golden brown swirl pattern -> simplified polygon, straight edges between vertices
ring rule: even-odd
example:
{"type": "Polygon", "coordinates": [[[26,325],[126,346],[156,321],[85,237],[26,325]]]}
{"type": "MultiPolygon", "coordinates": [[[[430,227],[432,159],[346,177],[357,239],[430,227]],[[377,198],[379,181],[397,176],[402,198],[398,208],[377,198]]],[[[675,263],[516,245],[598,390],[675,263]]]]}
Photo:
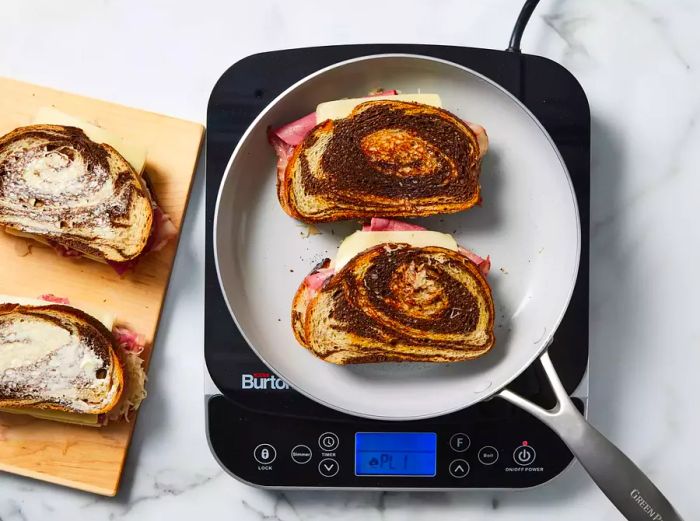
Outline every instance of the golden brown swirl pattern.
{"type": "Polygon", "coordinates": [[[322,358],[337,363],[355,363],[373,361],[453,361],[474,358],[487,352],[494,343],[493,325],[494,311],[490,288],[477,266],[458,252],[438,247],[417,248],[404,244],[384,244],[367,250],[356,257],[329,281],[311,304],[305,320],[305,337],[310,349],[322,358]]]}
{"type": "Polygon", "coordinates": [[[488,140],[481,128],[483,147],[475,131],[465,122],[446,110],[414,103],[386,100],[362,102],[347,118],[320,122],[295,149],[278,186],[278,196],[283,207],[290,215],[308,222],[324,222],[351,218],[417,216],[457,212],[471,207],[479,202],[481,161],[488,140]]]}

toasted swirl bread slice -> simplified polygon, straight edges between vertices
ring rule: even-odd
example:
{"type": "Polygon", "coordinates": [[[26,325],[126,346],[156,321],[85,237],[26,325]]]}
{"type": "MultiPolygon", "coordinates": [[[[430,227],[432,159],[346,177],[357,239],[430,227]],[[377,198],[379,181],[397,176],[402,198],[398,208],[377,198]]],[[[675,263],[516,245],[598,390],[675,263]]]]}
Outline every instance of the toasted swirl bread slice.
{"type": "Polygon", "coordinates": [[[337,364],[401,361],[452,362],[476,358],[488,352],[494,344],[494,307],[490,288],[478,266],[464,255],[441,247],[416,248],[405,244],[383,244],[363,251],[326,281],[317,293],[311,292],[306,281],[300,286],[293,303],[292,324],[297,340],[319,358],[337,364]]]}
{"type": "Polygon", "coordinates": [[[124,377],[122,367],[116,354],[112,335],[101,322],[77,309],[68,306],[52,304],[40,305],[0,304],[0,407],[28,407],[78,413],[99,414],[109,412],[120,399],[124,385],[124,377]]]}
{"type": "Polygon", "coordinates": [[[44,242],[60,245],[100,260],[121,263],[134,259],[145,249],[151,233],[153,220],[152,201],[141,177],[118,152],[108,145],[93,142],[78,128],[53,125],[35,125],[19,128],[0,138],[0,225],[24,234],[29,234],[44,242]]]}
{"type": "Polygon", "coordinates": [[[468,124],[446,110],[422,104],[389,100],[360,103],[347,118],[325,121],[314,127],[293,152],[284,172],[278,179],[278,198],[285,212],[291,216],[306,222],[325,222],[357,218],[401,216],[414,217],[458,212],[474,206],[480,199],[479,177],[482,157],[486,150],[488,141],[484,132],[479,137],[468,124]]]}

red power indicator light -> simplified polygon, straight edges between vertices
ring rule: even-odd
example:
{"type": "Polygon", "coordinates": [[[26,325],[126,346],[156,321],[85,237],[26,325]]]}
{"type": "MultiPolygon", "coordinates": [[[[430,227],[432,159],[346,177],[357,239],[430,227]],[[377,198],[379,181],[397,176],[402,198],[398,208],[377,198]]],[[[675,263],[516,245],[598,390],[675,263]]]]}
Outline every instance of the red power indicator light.
{"type": "Polygon", "coordinates": [[[528,441],[523,441],[522,444],[522,446],[528,446],[528,441]]]}

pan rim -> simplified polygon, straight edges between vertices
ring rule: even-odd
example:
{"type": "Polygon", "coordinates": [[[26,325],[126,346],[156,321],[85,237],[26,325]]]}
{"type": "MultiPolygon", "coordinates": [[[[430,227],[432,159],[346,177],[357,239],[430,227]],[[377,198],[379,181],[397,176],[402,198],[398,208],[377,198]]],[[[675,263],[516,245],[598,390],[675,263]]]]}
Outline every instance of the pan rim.
{"type": "Polygon", "coordinates": [[[313,72],[291,85],[271,101],[250,124],[239,140],[228,162],[218,190],[215,207],[213,229],[213,249],[217,278],[221,292],[229,312],[246,343],[267,367],[285,381],[296,391],[322,405],[351,416],[382,421],[413,421],[438,417],[465,409],[475,404],[492,398],[506,387],[524,371],[547,349],[560,325],[571,301],[580,266],[581,246],[581,229],[580,214],[575,191],[568,169],[558,148],[547,131],[531,111],[515,96],[493,80],[474,70],[451,61],[426,55],[407,53],[382,53],[362,56],[338,62],[313,72]],[[241,326],[232,307],[223,283],[219,259],[219,222],[222,194],[232,170],[232,165],[250,135],[260,120],[289,94],[308,81],[334,69],[360,62],[388,58],[405,58],[435,62],[456,68],[473,76],[495,88],[508,97],[526,116],[530,118],[545,138],[554,152],[565,176],[575,216],[576,228],[575,256],[568,293],[559,313],[554,320],[552,329],[543,336],[538,347],[522,366],[503,382],[475,401],[465,400],[465,404],[449,407],[441,411],[404,416],[387,416],[353,411],[331,403],[309,392],[285,375],[266,360],[254,346],[241,326]]]}

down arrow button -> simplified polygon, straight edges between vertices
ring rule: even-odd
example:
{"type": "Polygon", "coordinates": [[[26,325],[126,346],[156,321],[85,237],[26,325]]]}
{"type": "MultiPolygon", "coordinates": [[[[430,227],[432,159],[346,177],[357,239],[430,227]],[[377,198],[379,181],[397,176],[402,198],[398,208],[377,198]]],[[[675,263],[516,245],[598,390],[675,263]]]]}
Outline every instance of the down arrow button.
{"type": "Polygon", "coordinates": [[[329,458],[325,458],[320,461],[318,467],[319,472],[322,476],[327,477],[332,477],[336,475],[339,471],[339,465],[337,461],[333,459],[329,458]]]}

